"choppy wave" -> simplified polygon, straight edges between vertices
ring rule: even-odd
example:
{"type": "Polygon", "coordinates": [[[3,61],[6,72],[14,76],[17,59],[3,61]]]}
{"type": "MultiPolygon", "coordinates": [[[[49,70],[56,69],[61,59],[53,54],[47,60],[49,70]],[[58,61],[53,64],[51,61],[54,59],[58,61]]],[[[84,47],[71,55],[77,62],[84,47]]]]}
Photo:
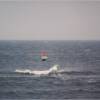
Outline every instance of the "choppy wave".
{"type": "MultiPolygon", "coordinates": [[[[61,70],[57,71],[57,73],[69,75],[100,75],[100,73],[99,72],[87,71],[70,71],[64,70],[61,70]]],[[[30,74],[34,74],[33,71],[34,70],[26,69],[16,69],[15,72],[16,73],[30,74]]],[[[39,73],[38,69],[37,71],[35,71],[37,75],[39,73]]],[[[45,74],[45,71],[44,72],[45,74]]]]}
{"type": "MultiPolygon", "coordinates": [[[[58,74],[63,74],[63,75],[100,75],[100,73],[96,71],[67,71],[67,70],[64,70],[62,69],[57,71],[58,74]]],[[[29,74],[32,75],[33,70],[30,69],[17,69],[13,71],[2,71],[2,72],[0,72],[0,76],[1,74],[23,74],[24,75],[24,74],[29,74]]],[[[37,70],[37,71],[39,71],[37,70]]],[[[38,73],[38,72],[37,73],[38,73]]]]}
{"type": "Polygon", "coordinates": [[[40,75],[46,75],[53,74],[57,74],[58,72],[59,65],[54,65],[54,66],[47,70],[36,70],[24,69],[25,70],[16,69],[15,72],[20,73],[24,73],[25,75],[25,73],[29,74],[40,75]]]}

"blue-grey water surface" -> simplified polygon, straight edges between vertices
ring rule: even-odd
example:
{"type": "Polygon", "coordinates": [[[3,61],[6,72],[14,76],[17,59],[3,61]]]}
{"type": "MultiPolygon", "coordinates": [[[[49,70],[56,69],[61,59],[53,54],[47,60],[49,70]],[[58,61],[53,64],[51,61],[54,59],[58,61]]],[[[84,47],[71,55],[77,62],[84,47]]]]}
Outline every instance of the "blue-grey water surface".
{"type": "Polygon", "coordinates": [[[4,100],[8,99],[12,100],[17,99],[28,99],[26,100],[35,99],[77,99],[75,100],[80,99],[80,100],[85,99],[92,99],[90,100],[100,99],[100,41],[0,41],[0,100],[4,100]],[[33,75],[15,73],[15,70],[18,69],[43,70],[51,68],[50,67],[54,65],[55,64],[59,64],[61,70],[64,70],[64,72],[57,76],[42,76],[38,77],[33,75]],[[41,51],[45,51],[48,53],[48,57],[47,61],[41,61],[40,57],[40,53],[41,51]]]}

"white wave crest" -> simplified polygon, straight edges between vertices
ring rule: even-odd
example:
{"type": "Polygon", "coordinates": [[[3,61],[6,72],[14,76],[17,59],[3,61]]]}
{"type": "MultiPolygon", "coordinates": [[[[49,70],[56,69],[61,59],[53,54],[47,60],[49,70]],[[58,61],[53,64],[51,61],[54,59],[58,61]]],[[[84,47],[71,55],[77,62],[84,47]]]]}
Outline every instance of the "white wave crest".
{"type": "Polygon", "coordinates": [[[24,73],[38,75],[47,75],[53,73],[57,73],[59,68],[59,65],[54,65],[54,66],[47,70],[32,70],[26,69],[22,70],[20,69],[16,69],[15,72],[20,73],[24,73]]]}

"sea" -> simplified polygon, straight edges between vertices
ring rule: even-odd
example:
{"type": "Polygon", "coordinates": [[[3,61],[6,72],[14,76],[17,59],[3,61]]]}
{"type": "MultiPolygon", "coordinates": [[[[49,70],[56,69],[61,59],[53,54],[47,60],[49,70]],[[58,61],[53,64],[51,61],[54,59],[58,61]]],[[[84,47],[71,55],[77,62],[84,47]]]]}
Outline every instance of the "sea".
{"type": "Polygon", "coordinates": [[[85,41],[81,40],[74,41],[76,40],[67,40],[63,41],[63,40],[60,41],[56,40],[52,41],[44,40],[45,41],[39,40],[34,41],[16,40],[0,40],[0,100],[35,100],[39,99],[44,100],[51,100],[49,99],[56,100],[61,100],[65,99],[72,100],[100,100],[100,41],[93,40],[87,40],[85,41]],[[16,73],[15,71],[16,69],[23,70],[27,69],[30,70],[47,70],[53,66],[56,65],[54,64],[58,64],[60,67],[59,71],[60,69],[63,72],[56,75],[43,75],[37,76],[32,74],[16,73]],[[46,61],[42,61],[41,58],[41,52],[43,51],[47,52],[48,59],[46,61]]]}

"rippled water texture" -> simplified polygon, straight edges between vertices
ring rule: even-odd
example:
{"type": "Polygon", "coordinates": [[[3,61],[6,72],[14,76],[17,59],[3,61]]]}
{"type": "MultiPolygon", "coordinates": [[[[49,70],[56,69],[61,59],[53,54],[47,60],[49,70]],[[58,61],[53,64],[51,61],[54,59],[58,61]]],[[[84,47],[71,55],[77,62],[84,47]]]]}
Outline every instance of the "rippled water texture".
{"type": "Polygon", "coordinates": [[[28,99],[26,100],[35,99],[73,99],[78,99],[82,100],[83,99],[87,100],[92,99],[90,100],[100,99],[100,41],[0,41],[0,100],[4,100],[8,99],[12,100],[17,99],[28,99]],[[43,76],[38,76],[26,74],[16,73],[15,70],[18,69],[40,70],[46,70],[53,66],[55,64],[59,64],[60,66],[60,70],[63,70],[63,72],[57,75],[43,76]],[[47,61],[41,61],[40,57],[40,53],[43,49],[44,50],[48,53],[48,57],[47,61]]]}

